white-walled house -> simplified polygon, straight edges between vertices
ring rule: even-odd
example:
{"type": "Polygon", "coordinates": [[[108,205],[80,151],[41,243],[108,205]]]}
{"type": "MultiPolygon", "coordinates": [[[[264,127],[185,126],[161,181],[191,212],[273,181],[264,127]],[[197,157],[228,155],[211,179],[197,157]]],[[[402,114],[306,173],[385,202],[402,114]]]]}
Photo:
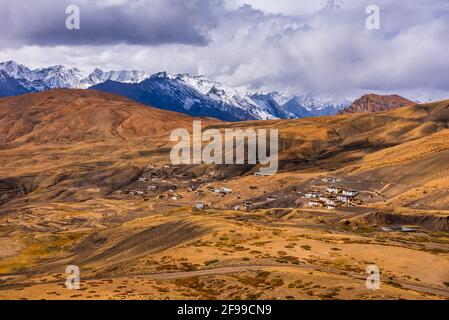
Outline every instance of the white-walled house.
{"type": "Polygon", "coordinates": [[[336,194],[340,193],[343,189],[343,188],[335,186],[330,186],[327,188],[327,192],[331,193],[336,194]]]}
{"type": "Polygon", "coordinates": [[[323,195],[318,191],[309,191],[305,193],[305,197],[309,199],[315,199],[320,197],[323,195]]]}
{"type": "Polygon", "coordinates": [[[339,195],[337,196],[337,200],[338,200],[344,203],[349,203],[352,199],[352,197],[343,195],[339,195]]]}
{"type": "Polygon", "coordinates": [[[324,205],[323,202],[316,200],[311,200],[308,202],[308,206],[311,207],[322,207],[324,205]]]}
{"type": "Polygon", "coordinates": [[[206,204],[202,202],[198,202],[195,207],[200,210],[205,208],[207,206],[206,204]]]}
{"type": "Polygon", "coordinates": [[[343,191],[342,189],[342,194],[346,196],[354,197],[358,195],[359,193],[358,191],[352,190],[348,190],[344,189],[343,191]]]}

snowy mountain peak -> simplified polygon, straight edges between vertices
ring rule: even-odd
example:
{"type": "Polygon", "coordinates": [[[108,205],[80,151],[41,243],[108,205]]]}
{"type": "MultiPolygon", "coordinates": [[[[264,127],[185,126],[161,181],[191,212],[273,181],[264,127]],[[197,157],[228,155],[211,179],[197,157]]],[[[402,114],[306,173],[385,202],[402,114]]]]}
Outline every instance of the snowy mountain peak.
{"type": "Polygon", "coordinates": [[[11,77],[18,80],[28,89],[32,91],[42,91],[57,88],[75,88],[86,89],[92,86],[109,80],[127,83],[138,83],[150,77],[146,72],[133,70],[134,71],[110,71],[106,72],[97,68],[90,74],[82,71],[78,68],[68,68],[62,65],[58,65],[32,70],[13,61],[8,61],[0,64],[0,71],[3,71],[11,77]]]}
{"type": "Polygon", "coordinates": [[[21,79],[28,78],[30,77],[32,72],[30,69],[23,65],[19,64],[14,61],[6,61],[8,62],[0,63],[0,70],[5,72],[6,74],[15,79],[21,79]]]}
{"type": "Polygon", "coordinates": [[[116,93],[125,95],[129,94],[131,98],[139,95],[129,93],[136,89],[136,93],[144,91],[156,95],[150,104],[154,106],[164,108],[172,108],[175,104],[180,107],[174,111],[186,112],[195,115],[201,115],[217,117],[227,121],[246,120],[257,120],[282,119],[298,117],[335,114],[343,108],[330,100],[322,99],[307,95],[300,95],[289,97],[277,91],[265,93],[256,93],[248,91],[244,88],[227,86],[217,81],[211,80],[202,75],[193,76],[187,73],[171,74],[165,71],[151,75],[145,72],[136,70],[106,71],[96,68],[90,73],[86,73],[77,68],[69,68],[62,65],[52,66],[33,70],[14,61],[8,61],[0,64],[0,72],[4,73],[3,78],[9,77],[8,81],[9,92],[28,92],[49,90],[55,88],[70,88],[87,89],[93,87],[106,90],[119,90],[120,85],[115,84],[116,88],[107,87],[108,81],[135,85],[116,93]]]}
{"type": "Polygon", "coordinates": [[[332,115],[337,113],[347,107],[349,103],[338,103],[330,99],[320,98],[314,96],[308,95],[304,95],[295,96],[288,100],[284,105],[284,109],[292,114],[296,117],[321,116],[328,115],[332,115]]]}
{"type": "Polygon", "coordinates": [[[82,80],[82,85],[87,88],[94,85],[110,80],[113,81],[127,83],[138,83],[148,78],[150,76],[146,72],[133,70],[134,71],[111,71],[105,72],[97,67],[89,76],[82,80]]]}
{"type": "Polygon", "coordinates": [[[280,106],[282,106],[292,98],[290,97],[289,97],[277,91],[273,91],[273,92],[264,93],[260,92],[251,94],[251,96],[252,96],[259,99],[268,99],[272,100],[278,104],[280,106]]]}
{"type": "Polygon", "coordinates": [[[172,75],[165,71],[161,71],[163,72],[159,72],[152,75],[151,76],[150,78],[154,78],[169,79],[175,79],[176,77],[172,75]]]}

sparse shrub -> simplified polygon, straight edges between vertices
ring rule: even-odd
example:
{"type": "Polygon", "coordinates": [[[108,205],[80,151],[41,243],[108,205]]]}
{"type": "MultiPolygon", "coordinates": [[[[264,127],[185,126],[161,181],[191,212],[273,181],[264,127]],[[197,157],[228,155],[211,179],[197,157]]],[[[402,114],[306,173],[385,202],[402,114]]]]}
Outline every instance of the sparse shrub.
{"type": "Polygon", "coordinates": [[[211,260],[204,262],[204,265],[207,266],[214,264],[219,262],[219,260],[214,259],[216,260],[211,260]]]}
{"type": "Polygon", "coordinates": [[[189,271],[195,271],[197,270],[197,266],[190,263],[189,263],[183,262],[185,263],[181,263],[182,269],[182,270],[189,271]]]}
{"type": "Polygon", "coordinates": [[[266,279],[270,274],[270,272],[266,271],[261,271],[263,272],[259,272],[256,277],[259,278],[264,278],[266,279]]]}
{"type": "Polygon", "coordinates": [[[246,300],[256,300],[263,294],[261,293],[250,293],[252,294],[248,294],[246,298],[246,300]]]}

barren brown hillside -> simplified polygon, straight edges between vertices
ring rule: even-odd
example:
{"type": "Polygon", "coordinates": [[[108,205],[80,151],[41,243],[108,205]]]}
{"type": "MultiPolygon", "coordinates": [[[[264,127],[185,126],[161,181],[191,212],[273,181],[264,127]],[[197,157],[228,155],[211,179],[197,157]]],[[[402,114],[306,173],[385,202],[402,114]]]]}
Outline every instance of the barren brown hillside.
{"type": "Polygon", "coordinates": [[[0,299],[250,299],[442,299],[448,297],[449,261],[449,101],[408,106],[384,112],[347,114],[336,116],[291,120],[224,123],[211,119],[200,119],[206,128],[278,128],[280,133],[280,171],[272,176],[257,176],[254,165],[196,165],[172,166],[169,161],[170,144],[167,139],[174,128],[191,129],[194,118],[143,106],[118,96],[82,90],[56,90],[0,100],[0,287],[0,299]],[[330,185],[358,192],[354,203],[337,207],[310,207],[305,194],[311,191],[325,193],[330,185]],[[80,267],[83,281],[80,291],[67,290],[64,285],[65,269],[70,263],[80,267]],[[365,267],[375,263],[382,271],[382,285],[379,291],[368,291],[365,285],[365,267]],[[388,232],[381,228],[399,226],[411,227],[414,232],[388,232]],[[214,192],[224,187],[231,193],[214,192]]]}
{"type": "Polygon", "coordinates": [[[58,89],[47,93],[41,93],[26,95],[14,98],[8,98],[0,100],[0,143],[5,144],[16,144],[32,142],[37,143],[60,143],[65,144],[82,141],[99,141],[117,138],[124,140],[155,135],[177,128],[191,125],[191,117],[178,113],[166,111],[141,105],[119,96],[95,91],[58,89]]]}
{"type": "Polygon", "coordinates": [[[398,95],[384,95],[368,94],[358,99],[350,106],[341,112],[342,114],[351,113],[356,113],[377,112],[390,110],[398,108],[409,105],[416,104],[409,100],[398,95]]]}
{"type": "MultiPolygon", "coordinates": [[[[191,128],[194,118],[178,113],[147,107],[116,95],[84,90],[67,90],[60,89],[49,92],[32,94],[0,100],[0,156],[2,164],[0,171],[0,185],[6,193],[0,198],[0,202],[16,198],[16,193],[9,191],[20,189],[31,197],[43,201],[54,198],[63,199],[85,199],[83,191],[105,194],[118,185],[126,184],[137,177],[148,157],[164,157],[166,162],[168,151],[168,140],[171,130],[178,128],[191,128]]],[[[219,123],[212,119],[198,119],[205,125],[219,123]]]]}

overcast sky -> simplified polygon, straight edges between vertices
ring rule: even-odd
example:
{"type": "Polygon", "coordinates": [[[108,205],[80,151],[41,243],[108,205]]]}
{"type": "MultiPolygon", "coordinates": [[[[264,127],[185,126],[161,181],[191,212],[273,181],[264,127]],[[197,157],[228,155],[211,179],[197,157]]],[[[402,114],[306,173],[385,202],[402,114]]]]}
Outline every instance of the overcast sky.
{"type": "Polygon", "coordinates": [[[61,64],[89,71],[97,66],[106,70],[137,69],[154,73],[164,70],[173,73],[201,74],[233,86],[244,86],[256,90],[276,90],[290,94],[308,93],[320,96],[331,96],[339,99],[352,98],[366,92],[397,93],[413,99],[432,99],[449,98],[449,1],[444,0],[249,0],[41,0],[0,0],[0,61],[13,60],[32,67],[40,67],[61,64]],[[78,5],[81,12],[81,30],[69,30],[65,29],[66,7],[70,4],[78,5]],[[373,4],[380,8],[380,30],[368,30],[364,24],[367,18],[366,7],[373,4]]]}

